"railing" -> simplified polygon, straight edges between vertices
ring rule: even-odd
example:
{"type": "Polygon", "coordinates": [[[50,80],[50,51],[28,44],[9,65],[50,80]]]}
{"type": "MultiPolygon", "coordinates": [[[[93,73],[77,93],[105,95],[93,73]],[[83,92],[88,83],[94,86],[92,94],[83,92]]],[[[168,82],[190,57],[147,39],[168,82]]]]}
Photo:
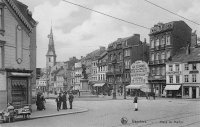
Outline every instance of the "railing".
{"type": "Polygon", "coordinates": [[[160,62],[162,64],[166,62],[166,59],[161,59],[160,62]]]}
{"type": "Polygon", "coordinates": [[[155,60],[155,64],[159,64],[159,60],[155,60]]]}

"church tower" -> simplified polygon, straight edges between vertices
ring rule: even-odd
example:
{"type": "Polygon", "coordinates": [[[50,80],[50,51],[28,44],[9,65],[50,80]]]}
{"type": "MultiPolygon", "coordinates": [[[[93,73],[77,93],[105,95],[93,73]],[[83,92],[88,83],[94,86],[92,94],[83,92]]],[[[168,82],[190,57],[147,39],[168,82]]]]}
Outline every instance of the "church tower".
{"type": "Polygon", "coordinates": [[[48,50],[46,56],[46,65],[47,73],[49,74],[51,67],[55,66],[56,62],[56,55],[55,51],[54,42],[52,28],[51,26],[50,34],[48,35],[49,41],[48,50]]]}

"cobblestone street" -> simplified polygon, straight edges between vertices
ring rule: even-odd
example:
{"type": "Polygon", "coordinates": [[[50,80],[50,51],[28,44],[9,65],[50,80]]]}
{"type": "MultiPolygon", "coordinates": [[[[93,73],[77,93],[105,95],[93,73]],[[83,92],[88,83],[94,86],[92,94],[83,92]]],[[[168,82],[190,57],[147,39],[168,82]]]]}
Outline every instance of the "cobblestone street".
{"type": "MultiPolygon", "coordinates": [[[[35,127],[52,127],[56,126],[60,127],[64,126],[75,127],[118,127],[122,126],[127,127],[130,126],[137,127],[161,127],[159,126],[168,127],[196,127],[200,126],[200,108],[199,110],[200,100],[192,100],[170,99],[164,99],[160,98],[156,100],[147,100],[143,98],[140,98],[139,103],[139,111],[134,111],[134,106],[131,100],[115,100],[95,101],[94,99],[91,101],[83,101],[79,100],[74,102],[74,107],[80,107],[89,109],[90,111],[77,114],[72,114],[50,117],[42,118],[17,122],[1,124],[0,127],[8,127],[12,126],[19,127],[28,127],[26,126],[35,127]],[[122,117],[124,117],[128,120],[128,124],[122,125],[121,120],[122,117]]],[[[48,99],[49,103],[54,103],[54,100],[49,100],[48,99]]]]}

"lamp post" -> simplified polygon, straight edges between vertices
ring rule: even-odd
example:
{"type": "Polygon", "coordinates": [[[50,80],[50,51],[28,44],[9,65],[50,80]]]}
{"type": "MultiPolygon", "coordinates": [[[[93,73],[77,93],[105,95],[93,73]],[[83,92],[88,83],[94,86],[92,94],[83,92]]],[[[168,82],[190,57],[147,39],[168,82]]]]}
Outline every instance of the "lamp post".
{"type": "Polygon", "coordinates": [[[115,57],[113,61],[112,60],[113,70],[114,68],[113,73],[114,76],[113,81],[113,99],[116,99],[116,81],[115,83],[116,79],[115,68],[117,61],[115,57]]]}

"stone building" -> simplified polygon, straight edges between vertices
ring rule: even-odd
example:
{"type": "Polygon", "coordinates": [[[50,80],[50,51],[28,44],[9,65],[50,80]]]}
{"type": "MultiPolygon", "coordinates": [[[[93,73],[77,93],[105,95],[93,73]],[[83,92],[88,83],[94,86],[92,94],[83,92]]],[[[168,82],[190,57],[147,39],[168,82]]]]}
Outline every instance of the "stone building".
{"type": "Polygon", "coordinates": [[[31,104],[32,100],[32,89],[35,89],[36,83],[36,29],[37,23],[32,17],[31,13],[26,5],[18,1],[14,0],[0,0],[0,58],[0,109],[5,108],[9,102],[13,103],[15,108],[19,108],[26,104],[31,104]]]}
{"type": "Polygon", "coordinates": [[[159,23],[155,25],[151,28],[149,36],[150,36],[150,42],[149,55],[150,53],[149,62],[150,71],[149,82],[153,93],[154,91],[156,95],[157,96],[161,96],[166,85],[166,79],[165,70],[166,72],[165,63],[166,61],[171,59],[172,56],[176,54],[176,52],[178,52],[180,48],[185,47],[191,40],[191,28],[183,21],[173,21],[168,23],[162,24],[164,23],[159,23]]]}
{"type": "Polygon", "coordinates": [[[107,64],[108,55],[107,57],[107,51],[105,51],[98,57],[97,61],[93,62],[93,64],[97,66],[97,80],[93,86],[95,87],[95,91],[96,90],[98,94],[110,94],[109,88],[110,90],[110,88],[108,84],[106,78],[107,80],[106,75],[108,69],[107,64]]]}
{"type": "Polygon", "coordinates": [[[107,53],[108,55],[108,71],[106,75],[108,83],[112,86],[114,85],[112,84],[116,84],[116,88],[117,88],[116,92],[120,93],[118,94],[123,94],[125,90],[125,86],[129,85],[130,83],[130,65],[134,62],[138,60],[148,61],[148,44],[147,46],[146,42],[141,42],[140,40],[140,36],[139,34],[135,34],[132,36],[124,38],[120,38],[112,43],[108,45],[107,53]]]}
{"type": "Polygon", "coordinates": [[[177,54],[172,57],[172,60],[167,62],[166,67],[166,86],[164,90],[166,91],[166,96],[169,97],[173,97],[192,98],[199,98],[200,94],[200,79],[197,77],[200,77],[199,70],[200,72],[200,60],[199,56],[200,52],[200,47],[190,47],[190,45],[186,46],[188,47],[181,48],[177,54]]]}

